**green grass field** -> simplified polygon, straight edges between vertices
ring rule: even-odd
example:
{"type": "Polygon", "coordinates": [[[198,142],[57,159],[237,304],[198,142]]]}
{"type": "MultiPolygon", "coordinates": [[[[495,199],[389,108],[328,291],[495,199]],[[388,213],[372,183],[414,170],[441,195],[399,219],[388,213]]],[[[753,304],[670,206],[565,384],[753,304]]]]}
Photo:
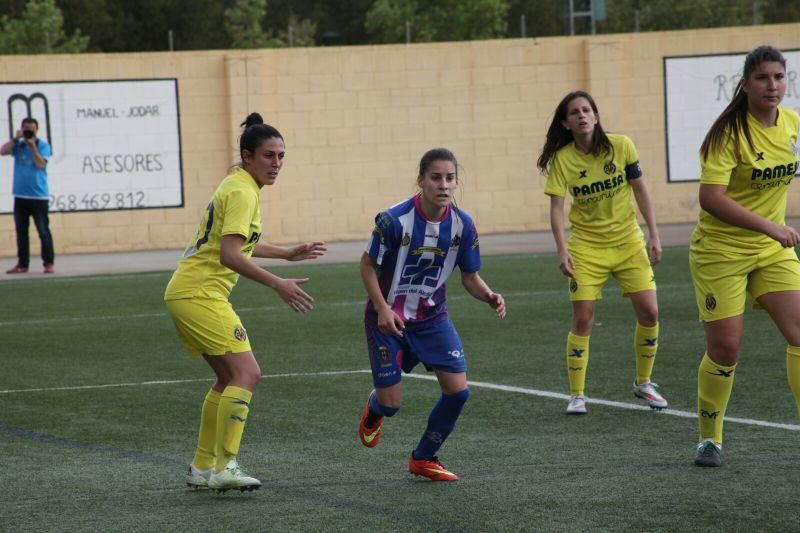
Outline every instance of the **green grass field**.
{"type": "MultiPolygon", "coordinates": [[[[265,484],[259,492],[215,494],[187,489],[182,478],[193,452],[201,402],[212,376],[204,362],[185,358],[161,298],[170,273],[8,281],[0,283],[3,304],[0,310],[0,531],[265,531],[298,530],[345,531],[632,530],[799,530],[796,490],[800,484],[798,426],[778,428],[728,422],[722,469],[698,469],[691,463],[697,428],[694,418],[592,403],[591,398],[638,404],[630,392],[634,373],[632,308],[611,282],[598,309],[587,382],[589,416],[565,416],[565,399],[475,385],[457,428],[440,453],[443,463],[463,478],[455,484],[436,484],[408,475],[405,465],[439,391],[436,383],[422,379],[404,379],[404,408],[386,424],[381,445],[369,450],[357,443],[356,425],[371,384],[362,325],[364,293],[354,264],[296,266],[273,271],[288,276],[308,275],[317,306],[310,316],[296,315],[269,290],[243,279],[232,295],[266,377],[257,388],[240,456],[241,463],[265,484]]],[[[482,276],[508,300],[508,319],[497,321],[489,307],[468,297],[453,276],[448,307],[465,343],[472,381],[536,391],[567,392],[563,350],[571,310],[554,255],[485,256],[482,276]]],[[[657,269],[662,334],[654,376],[674,410],[694,411],[697,365],[705,343],[696,316],[685,248],[670,248],[657,269]]],[[[785,343],[765,313],[747,312],[745,344],[728,416],[797,425],[798,416],[785,377],[785,343]]]]}

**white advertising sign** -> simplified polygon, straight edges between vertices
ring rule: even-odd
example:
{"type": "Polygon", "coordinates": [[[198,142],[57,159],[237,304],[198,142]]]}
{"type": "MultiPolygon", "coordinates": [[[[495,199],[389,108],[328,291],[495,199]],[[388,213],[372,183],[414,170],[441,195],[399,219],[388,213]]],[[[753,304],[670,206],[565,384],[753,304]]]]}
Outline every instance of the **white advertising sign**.
{"type": "MultiPolygon", "coordinates": [[[[10,139],[20,127],[23,118],[30,115],[39,122],[38,137],[50,143],[53,152],[47,166],[50,195],[50,210],[60,212],[179,207],[183,205],[182,170],[177,80],[172,79],[59,82],[0,83],[0,138],[10,139]]],[[[13,212],[12,186],[14,166],[14,157],[0,157],[0,214],[13,212]]]]}
{"type": "MultiPolygon", "coordinates": [[[[667,133],[668,182],[698,181],[700,176],[699,149],[708,130],[721,111],[727,106],[741,77],[745,54],[739,54],[664,58],[665,90],[665,105],[667,133]]],[[[800,80],[797,75],[800,70],[800,51],[783,51],[787,64],[787,89],[782,105],[800,112],[800,80]]]]}

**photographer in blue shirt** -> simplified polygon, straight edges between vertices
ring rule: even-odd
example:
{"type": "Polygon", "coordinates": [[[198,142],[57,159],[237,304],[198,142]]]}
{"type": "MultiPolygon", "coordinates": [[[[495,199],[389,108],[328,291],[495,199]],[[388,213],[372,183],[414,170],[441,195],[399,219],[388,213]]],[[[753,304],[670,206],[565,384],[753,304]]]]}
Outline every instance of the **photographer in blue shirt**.
{"type": "Polygon", "coordinates": [[[48,160],[51,156],[51,148],[47,141],[37,138],[38,122],[35,118],[23,118],[21,129],[16,132],[15,137],[0,147],[0,155],[13,155],[15,160],[13,185],[14,207],[14,217],[17,240],[18,256],[18,264],[5,272],[11,274],[28,272],[30,255],[29,242],[29,218],[32,216],[41,241],[41,254],[45,273],[54,273],[54,250],[48,215],[49,201],[48,181],[46,168],[48,160]]]}

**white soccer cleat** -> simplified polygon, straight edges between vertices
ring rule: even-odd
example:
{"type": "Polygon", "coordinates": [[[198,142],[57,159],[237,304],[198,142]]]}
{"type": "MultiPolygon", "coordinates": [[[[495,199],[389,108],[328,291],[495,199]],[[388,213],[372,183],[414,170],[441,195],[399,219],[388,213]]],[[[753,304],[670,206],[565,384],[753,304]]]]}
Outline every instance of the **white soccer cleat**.
{"type": "Polygon", "coordinates": [[[633,392],[635,396],[646,401],[651,408],[652,409],[658,410],[667,408],[668,402],[655,389],[659,386],[649,380],[646,382],[638,385],[634,382],[633,392]]]}
{"type": "Polygon", "coordinates": [[[257,479],[246,475],[235,459],[231,459],[223,470],[218,473],[212,473],[208,481],[209,488],[218,492],[223,492],[233,489],[239,490],[242,492],[247,491],[258,490],[262,483],[257,479]]]}
{"type": "Polygon", "coordinates": [[[208,481],[213,472],[213,468],[206,470],[201,470],[197,468],[192,463],[186,475],[186,485],[195,489],[208,488],[208,481]]]}
{"type": "Polygon", "coordinates": [[[577,396],[572,396],[570,399],[566,410],[567,414],[585,414],[587,413],[585,396],[579,395],[577,396]]]}

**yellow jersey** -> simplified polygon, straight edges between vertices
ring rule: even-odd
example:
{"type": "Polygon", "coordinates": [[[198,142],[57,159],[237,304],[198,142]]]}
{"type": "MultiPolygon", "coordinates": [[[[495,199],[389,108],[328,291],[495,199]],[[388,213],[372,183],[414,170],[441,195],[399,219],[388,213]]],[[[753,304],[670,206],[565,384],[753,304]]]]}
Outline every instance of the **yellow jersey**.
{"type": "MultiPolygon", "coordinates": [[[[736,154],[733,138],[729,136],[719,151],[709,154],[708,160],[701,160],[701,184],[726,185],[726,196],[750,211],[778,224],[784,225],[788,188],[798,170],[800,115],[789,109],[779,106],[776,125],[768,128],[763,127],[750,113],[746,116],[755,151],[751,147],[740,130],[740,153],[736,154]]],[[[727,224],[702,209],[692,240],[702,238],[707,242],[712,241],[714,247],[740,252],[750,250],[757,252],[776,243],[773,239],[762,233],[727,224]]]]}
{"type": "Polygon", "coordinates": [[[624,135],[607,134],[612,146],[612,153],[599,156],[581,153],[573,142],[558,150],[550,167],[544,192],[548,195],[563,197],[569,192],[572,198],[569,220],[572,226],[569,237],[569,245],[579,244],[595,247],[609,247],[644,239],[638,224],[635,210],[631,200],[631,189],[627,181],[640,178],[642,174],[636,149],[631,140],[624,135]]]}
{"type": "Polygon", "coordinates": [[[238,168],[235,172],[224,179],[215,192],[203,216],[195,235],[186,249],[166,289],[165,300],[172,300],[197,297],[204,298],[227,299],[240,275],[220,263],[220,251],[222,236],[230,234],[242,235],[246,238],[241,252],[249,259],[261,234],[260,189],[253,177],[243,169],[238,168]]]}

